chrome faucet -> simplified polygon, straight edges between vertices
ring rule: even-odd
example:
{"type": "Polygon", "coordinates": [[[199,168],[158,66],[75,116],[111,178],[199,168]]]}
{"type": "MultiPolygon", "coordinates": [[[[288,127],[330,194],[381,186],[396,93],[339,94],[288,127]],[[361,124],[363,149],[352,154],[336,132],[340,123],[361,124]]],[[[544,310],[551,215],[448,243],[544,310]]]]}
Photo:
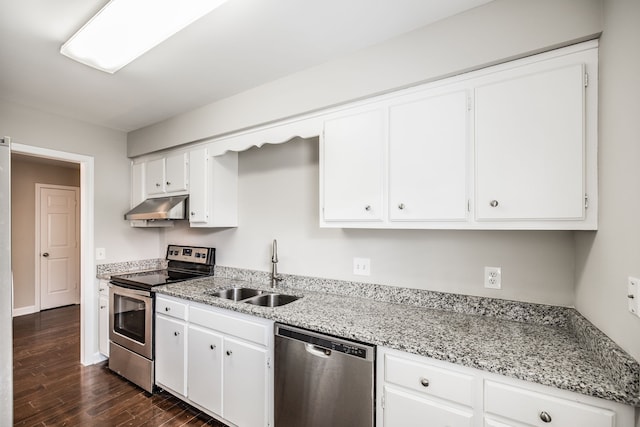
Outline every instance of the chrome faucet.
{"type": "Polygon", "coordinates": [[[278,240],[274,239],[272,245],[272,256],[271,263],[272,261],[271,282],[271,288],[275,288],[278,282],[282,281],[283,279],[277,272],[278,255],[277,254],[277,241],[278,240]]]}

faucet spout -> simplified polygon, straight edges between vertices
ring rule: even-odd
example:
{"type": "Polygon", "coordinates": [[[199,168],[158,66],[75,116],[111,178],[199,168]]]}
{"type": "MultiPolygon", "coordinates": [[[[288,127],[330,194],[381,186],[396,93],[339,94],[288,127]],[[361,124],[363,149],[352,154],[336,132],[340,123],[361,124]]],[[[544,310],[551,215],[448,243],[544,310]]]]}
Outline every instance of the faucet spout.
{"type": "Polygon", "coordinates": [[[277,272],[278,255],[277,254],[277,241],[278,240],[274,239],[272,245],[272,256],[271,260],[272,264],[271,279],[271,288],[275,288],[278,282],[282,281],[283,279],[277,272]]]}

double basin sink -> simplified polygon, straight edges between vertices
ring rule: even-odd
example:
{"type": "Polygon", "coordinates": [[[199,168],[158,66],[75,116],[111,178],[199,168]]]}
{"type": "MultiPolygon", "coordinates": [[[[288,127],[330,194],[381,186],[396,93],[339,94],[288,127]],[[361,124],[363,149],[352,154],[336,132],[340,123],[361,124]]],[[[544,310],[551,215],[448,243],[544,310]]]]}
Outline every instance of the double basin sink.
{"type": "Polygon", "coordinates": [[[241,302],[264,307],[276,307],[288,304],[300,298],[297,296],[274,293],[269,291],[250,288],[238,287],[210,292],[208,294],[215,297],[241,302]]]}

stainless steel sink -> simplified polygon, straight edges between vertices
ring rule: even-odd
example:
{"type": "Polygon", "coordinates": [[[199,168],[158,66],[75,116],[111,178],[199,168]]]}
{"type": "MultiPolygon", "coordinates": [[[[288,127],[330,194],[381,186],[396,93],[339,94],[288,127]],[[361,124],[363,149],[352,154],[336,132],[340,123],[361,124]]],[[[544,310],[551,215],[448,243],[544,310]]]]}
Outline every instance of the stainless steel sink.
{"type": "Polygon", "coordinates": [[[279,294],[264,294],[246,300],[245,303],[266,307],[276,307],[284,305],[295,301],[301,297],[291,295],[279,294]]]}
{"type": "Polygon", "coordinates": [[[221,298],[236,301],[240,301],[263,294],[266,291],[249,288],[239,287],[241,288],[233,288],[216,291],[210,293],[210,295],[221,298]]]}
{"type": "Polygon", "coordinates": [[[216,291],[208,292],[209,295],[238,302],[243,302],[264,307],[278,307],[292,302],[300,298],[296,296],[283,294],[279,294],[267,291],[250,288],[238,287],[226,289],[216,291]]]}

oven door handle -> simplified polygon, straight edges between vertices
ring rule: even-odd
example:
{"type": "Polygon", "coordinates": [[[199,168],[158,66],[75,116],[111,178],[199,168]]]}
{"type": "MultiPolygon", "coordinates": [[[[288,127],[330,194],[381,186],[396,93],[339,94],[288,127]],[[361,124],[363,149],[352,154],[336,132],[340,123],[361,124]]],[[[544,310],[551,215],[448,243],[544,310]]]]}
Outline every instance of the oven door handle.
{"type": "Polygon", "coordinates": [[[120,294],[125,295],[133,295],[145,297],[151,297],[151,292],[147,291],[128,288],[112,282],[110,282],[109,285],[110,288],[117,288],[117,292],[120,294]]]}

